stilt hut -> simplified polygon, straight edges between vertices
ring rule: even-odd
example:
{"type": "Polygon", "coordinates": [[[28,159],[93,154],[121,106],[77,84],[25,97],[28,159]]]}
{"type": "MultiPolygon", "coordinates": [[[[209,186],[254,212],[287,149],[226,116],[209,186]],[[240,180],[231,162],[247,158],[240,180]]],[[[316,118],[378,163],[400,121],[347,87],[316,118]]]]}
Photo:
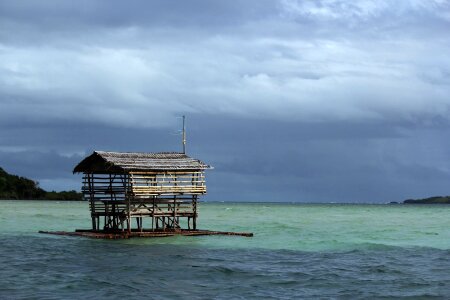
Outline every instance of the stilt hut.
{"type": "Polygon", "coordinates": [[[83,173],[83,181],[82,192],[85,200],[89,201],[92,224],[92,231],[115,232],[141,232],[145,229],[147,231],[178,231],[183,228],[193,230],[197,230],[197,202],[200,195],[206,194],[205,175],[205,170],[212,168],[198,159],[192,158],[182,153],[128,153],[115,152],[95,151],[83,160],[74,168],[73,173],[83,173]]]}

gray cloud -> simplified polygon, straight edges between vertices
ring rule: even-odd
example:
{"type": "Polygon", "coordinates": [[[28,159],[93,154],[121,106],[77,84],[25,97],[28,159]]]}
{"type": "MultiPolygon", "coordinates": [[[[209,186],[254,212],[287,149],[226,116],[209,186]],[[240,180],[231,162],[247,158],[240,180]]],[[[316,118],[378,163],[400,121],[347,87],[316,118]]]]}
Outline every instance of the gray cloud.
{"type": "Polygon", "coordinates": [[[450,100],[450,69],[448,27],[450,20],[450,3],[443,0],[379,1],[361,0],[352,2],[337,0],[303,1],[290,0],[274,1],[128,1],[98,1],[45,1],[33,2],[1,1],[0,9],[0,163],[15,171],[33,176],[49,187],[73,186],[75,181],[66,181],[60,171],[94,149],[129,151],[161,151],[178,147],[173,134],[183,113],[189,115],[190,150],[217,167],[211,174],[211,198],[280,199],[300,197],[304,201],[344,201],[394,199],[411,192],[411,196],[444,191],[449,159],[444,153],[448,145],[442,141],[448,133],[450,100]],[[244,197],[222,188],[220,182],[230,177],[244,197]],[[43,168],[44,161],[53,161],[42,175],[25,170],[43,168]]]}
{"type": "Polygon", "coordinates": [[[340,1],[292,1],[253,3],[248,1],[217,5],[200,2],[174,6],[170,1],[138,2],[124,6],[118,2],[113,5],[93,1],[76,5],[64,2],[56,5],[51,1],[28,6],[6,3],[3,11],[11,20],[13,28],[26,24],[37,29],[18,36],[14,30],[3,31],[4,40],[15,38],[34,41],[33,35],[46,44],[33,43],[25,46],[7,42],[1,48],[3,74],[0,83],[8,105],[4,111],[23,111],[22,105],[40,105],[45,118],[75,110],[85,112],[69,117],[76,120],[95,119],[101,122],[137,126],[133,116],[142,116],[142,112],[158,111],[159,120],[148,121],[144,126],[166,125],[164,119],[180,112],[222,113],[257,118],[331,121],[345,119],[384,119],[391,114],[406,119],[445,115],[448,108],[447,100],[449,63],[444,54],[449,42],[434,32],[444,32],[448,24],[442,13],[445,3],[438,1],[426,9],[420,0],[406,5],[395,5],[389,2],[357,1],[352,4],[340,1]],[[64,23],[59,19],[71,15],[76,24],[88,26],[88,31],[69,22],[64,23]],[[380,23],[396,24],[403,32],[376,26],[380,23]],[[48,30],[41,31],[38,25],[55,22],[48,30]],[[51,33],[62,29],[69,31],[52,39],[51,33]],[[423,22],[432,25],[424,36],[423,22]],[[211,20],[228,20],[229,24],[215,22],[211,20]],[[169,20],[170,27],[165,25],[160,20],[169,20]],[[298,19],[307,21],[306,25],[298,24],[298,19]],[[33,104],[26,100],[32,94],[33,104]],[[188,20],[197,27],[183,23],[188,20]],[[347,27],[355,22],[353,29],[347,27]]]}

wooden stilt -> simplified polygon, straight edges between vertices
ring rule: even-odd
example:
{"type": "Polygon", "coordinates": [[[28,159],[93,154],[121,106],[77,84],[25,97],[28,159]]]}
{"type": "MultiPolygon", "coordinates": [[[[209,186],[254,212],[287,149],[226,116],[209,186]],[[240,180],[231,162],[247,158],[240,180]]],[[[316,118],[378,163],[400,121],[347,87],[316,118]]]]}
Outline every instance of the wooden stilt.
{"type": "Polygon", "coordinates": [[[197,198],[195,195],[193,198],[193,212],[194,210],[193,215],[193,230],[196,230],[197,228],[196,220],[197,218],[197,198]]]}

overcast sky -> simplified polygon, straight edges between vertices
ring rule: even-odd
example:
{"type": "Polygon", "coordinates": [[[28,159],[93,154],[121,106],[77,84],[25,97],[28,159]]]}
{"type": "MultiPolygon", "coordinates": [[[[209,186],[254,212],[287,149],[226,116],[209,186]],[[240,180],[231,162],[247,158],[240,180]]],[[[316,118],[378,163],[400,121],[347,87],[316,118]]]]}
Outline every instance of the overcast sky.
{"type": "Polygon", "coordinates": [[[180,151],[180,115],[187,115],[188,154],[215,166],[207,175],[210,201],[383,202],[450,194],[450,0],[246,0],[224,1],[204,0],[176,1],[42,0],[36,1],[0,0],[0,165],[9,172],[36,179],[45,190],[80,189],[80,177],[71,173],[75,164],[94,150],[125,151],[180,151]]]}

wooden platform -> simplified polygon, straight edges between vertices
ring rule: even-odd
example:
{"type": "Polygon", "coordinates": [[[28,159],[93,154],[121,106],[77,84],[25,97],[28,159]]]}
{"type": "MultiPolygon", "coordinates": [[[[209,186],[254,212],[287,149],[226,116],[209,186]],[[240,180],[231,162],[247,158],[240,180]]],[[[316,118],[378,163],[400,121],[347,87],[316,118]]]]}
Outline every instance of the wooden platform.
{"type": "Polygon", "coordinates": [[[70,236],[76,236],[92,238],[101,239],[125,239],[137,237],[142,237],[140,238],[148,237],[146,238],[155,237],[165,237],[178,235],[189,236],[221,235],[252,237],[254,233],[240,232],[224,232],[220,231],[198,230],[188,230],[166,231],[132,231],[131,233],[119,231],[120,232],[112,232],[98,231],[77,229],[75,232],[55,231],[39,231],[39,233],[48,234],[70,236]]]}

